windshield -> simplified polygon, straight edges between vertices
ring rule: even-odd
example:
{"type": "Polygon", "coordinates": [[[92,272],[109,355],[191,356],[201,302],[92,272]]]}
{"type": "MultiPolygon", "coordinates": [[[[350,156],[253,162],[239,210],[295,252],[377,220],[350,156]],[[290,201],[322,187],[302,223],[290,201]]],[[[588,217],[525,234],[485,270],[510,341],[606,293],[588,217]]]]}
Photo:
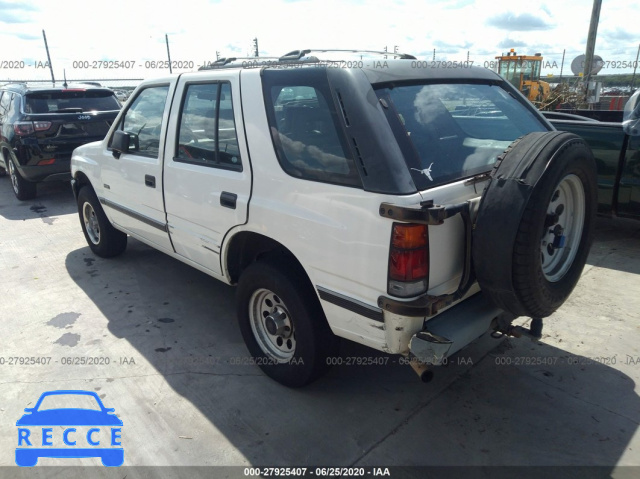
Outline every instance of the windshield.
{"type": "Polygon", "coordinates": [[[499,60],[498,73],[515,86],[519,88],[521,76],[523,81],[538,81],[540,77],[540,72],[541,60],[525,60],[513,58],[508,60],[499,60]]]}
{"type": "Polygon", "coordinates": [[[119,110],[120,106],[113,92],[109,90],[62,90],[38,92],[27,94],[25,98],[25,113],[43,114],[61,112],[78,112],[101,111],[108,111],[119,110]]]}
{"type": "Polygon", "coordinates": [[[431,84],[399,86],[378,89],[377,94],[383,104],[386,116],[399,144],[417,187],[421,190],[488,171],[492,168],[497,158],[515,139],[530,132],[547,130],[544,124],[527,108],[499,86],[486,84],[431,84]]]}
{"type": "Polygon", "coordinates": [[[100,406],[92,395],[80,394],[55,394],[44,396],[38,408],[38,411],[42,411],[52,409],[66,409],[71,408],[95,410],[99,411],[101,410],[100,406]]]}

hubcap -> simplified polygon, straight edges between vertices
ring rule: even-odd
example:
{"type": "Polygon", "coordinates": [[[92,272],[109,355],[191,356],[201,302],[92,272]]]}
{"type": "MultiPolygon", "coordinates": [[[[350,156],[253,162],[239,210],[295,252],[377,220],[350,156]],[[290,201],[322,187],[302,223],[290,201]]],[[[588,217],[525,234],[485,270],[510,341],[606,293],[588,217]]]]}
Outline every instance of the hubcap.
{"type": "Polygon", "coordinates": [[[7,161],[8,167],[13,189],[16,194],[19,194],[19,187],[17,173],[12,161],[10,159],[8,160],[7,161]]]}
{"type": "Polygon", "coordinates": [[[571,174],[564,177],[555,189],[547,209],[547,216],[542,237],[540,250],[542,269],[545,278],[551,282],[561,281],[571,266],[576,255],[581,240],[585,213],[585,197],[584,190],[581,180],[575,175],[571,174]]]}
{"type": "Polygon", "coordinates": [[[85,202],[82,208],[83,220],[86,232],[90,240],[94,245],[98,245],[100,241],[100,229],[96,214],[93,208],[89,202],[85,202]]]}
{"type": "Polygon", "coordinates": [[[252,330],[255,338],[262,351],[270,358],[278,362],[287,362],[293,358],[296,346],[295,332],[291,318],[286,306],[279,296],[267,289],[259,289],[253,293],[249,303],[249,316],[252,330]]]}

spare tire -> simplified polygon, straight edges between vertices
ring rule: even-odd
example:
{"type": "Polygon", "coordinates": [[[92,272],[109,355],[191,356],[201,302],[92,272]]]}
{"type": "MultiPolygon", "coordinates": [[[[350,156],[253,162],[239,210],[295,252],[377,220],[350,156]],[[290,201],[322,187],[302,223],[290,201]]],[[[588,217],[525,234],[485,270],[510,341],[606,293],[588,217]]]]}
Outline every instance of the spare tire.
{"type": "Polygon", "coordinates": [[[596,168],[592,152],[583,139],[571,133],[554,131],[531,133],[515,141],[497,160],[479,206],[474,226],[472,251],[475,274],[483,293],[500,308],[519,316],[542,318],[551,314],[563,304],[577,283],[583,269],[591,244],[597,204],[596,168]]]}

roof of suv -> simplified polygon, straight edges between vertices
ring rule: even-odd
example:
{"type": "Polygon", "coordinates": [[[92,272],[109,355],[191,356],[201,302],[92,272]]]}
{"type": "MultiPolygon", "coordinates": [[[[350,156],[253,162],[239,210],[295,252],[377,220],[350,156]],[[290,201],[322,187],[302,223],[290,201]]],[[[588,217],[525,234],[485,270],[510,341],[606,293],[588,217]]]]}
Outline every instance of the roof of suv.
{"type": "Polygon", "coordinates": [[[200,68],[201,72],[219,69],[262,68],[272,69],[291,68],[314,68],[323,67],[356,68],[363,71],[370,83],[375,84],[411,80],[434,80],[438,81],[459,80],[504,81],[498,74],[486,68],[470,65],[466,62],[441,62],[418,60],[413,55],[380,51],[338,50],[314,50],[307,49],[293,51],[281,57],[242,57],[222,58],[200,68]],[[320,58],[315,55],[309,55],[313,52],[347,54],[346,58],[320,58]]]}
{"type": "Polygon", "coordinates": [[[0,86],[0,90],[6,90],[22,94],[33,92],[46,91],[60,91],[77,89],[88,90],[111,90],[110,88],[103,86],[98,86],[90,84],[81,83],[69,84],[65,86],[54,86],[46,84],[37,84],[25,83],[19,82],[21,83],[8,83],[0,86]]]}

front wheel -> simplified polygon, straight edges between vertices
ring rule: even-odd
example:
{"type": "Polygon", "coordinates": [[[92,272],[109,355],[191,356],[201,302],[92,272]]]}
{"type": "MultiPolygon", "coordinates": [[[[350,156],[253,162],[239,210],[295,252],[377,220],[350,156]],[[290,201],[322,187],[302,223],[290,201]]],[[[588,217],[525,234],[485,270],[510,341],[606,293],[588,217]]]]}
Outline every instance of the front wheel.
{"type": "Polygon", "coordinates": [[[80,220],[83,232],[89,246],[96,255],[107,258],[119,255],[126,249],[127,241],[127,235],[113,227],[106,216],[94,191],[90,187],[86,186],[80,190],[78,197],[78,208],[80,220]]]}
{"type": "Polygon", "coordinates": [[[306,277],[295,269],[282,266],[287,261],[272,261],[259,261],[249,266],[240,278],[237,295],[237,302],[239,326],[247,347],[255,362],[268,376],[284,385],[291,387],[299,387],[309,384],[321,376],[328,368],[329,358],[337,353],[338,341],[331,331],[322,310],[321,306],[306,277]]]}

